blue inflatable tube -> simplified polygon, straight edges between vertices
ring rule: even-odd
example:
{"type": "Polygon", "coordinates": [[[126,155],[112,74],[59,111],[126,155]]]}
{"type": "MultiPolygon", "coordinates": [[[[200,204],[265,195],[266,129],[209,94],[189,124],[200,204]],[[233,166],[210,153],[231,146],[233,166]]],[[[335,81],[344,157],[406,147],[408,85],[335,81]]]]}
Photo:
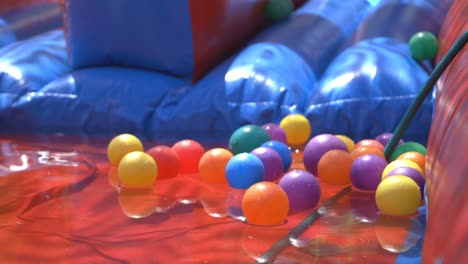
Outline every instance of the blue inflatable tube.
{"type": "MultiPolygon", "coordinates": [[[[26,94],[39,91],[43,86],[69,72],[64,34],[63,30],[55,30],[30,39],[13,43],[1,49],[0,50],[0,110],[12,107],[16,101],[26,94]]],[[[35,118],[38,114],[40,115],[42,111],[35,112],[33,109],[31,113],[35,118]]]]}
{"type": "Polygon", "coordinates": [[[307,2],[293,14],[290,19],[278,25],[271,27],[254,39],[250,45],[235,58],[226,75],[226,86],[227,100],[233,104],[243,104],[242,118],[253,123],[260,123],[270,118],[277,122],[281,117],[278,113],[266,115],[262,114],[251,115],[257,112],[259,105],[253,102],[259,102],[263,105],[276,94],[290,95],[300,100],[296,102],[294,111],[303,112],[307,107],[306,98],[312,93],[318,79],[327,66],[350,35],[368,13],[372,11],[373,6],[367,1],[363,0],[342,1],[338,0],[319,0],[307,2]],[[260,115],[263,118],[257,119],[260,115]]]}
{"type": "MultiPolygon", "coordinates": [[[[373,138],[386,131],[393,131],[398,123],[421,89],[428,78],[428,73],[423,70],[412,57],[407,44],[388,38],[375,38],[359,42],[354,46],[347,49],[334,60],[325,73],[317,86],[317,92],[310,96],[306,115],[314,125],[315,133],[343,133],[356,140],[364,138],[373,138]]],[[[432,115],[433,98],[429,98],[425,103],[405,135],[405,139],[419,141],[424,144],[428,136],[432,115]]]]}
{"type": "MultiPolygon", "coordinates": [[[[345,133],[358,140],[392,129],[427,77],[427,73],[411,58],[406,43],[392,38],[375,38],[357,42],[335,59],[336,55],[355,32],[361,22],[374,14],[379,7],[369,1],[349,0],[345,9],[341,0],[317,0],[306,3],[289,20],[271,27],[259,35],[244,49],[218,66],[195,84],[152,71],[117,67],[87,68],[69,72],[63,33],[56,32],[8,46],[0,51],[0,65],[10,65],[0,70],[0,131],[17,133],[34,131],[38,133],[61,133],[94,136],[109,136],[124,132],[133,133],[146,139],[174,141],[186,137],[207,141],[225,142],[234,129],[248,123],[260,124],[277,121],[289,113],[304,113],[312,122],[314,134],[326,132],[345,133]],[[379,118],[379,112],[389,114],[388,120],[379,118]]],[[[416,123],[408,132],[409,138],[423,142],[427,135],[426,124],[430,123],[432,104],[428,100],[417,118],[416,123]]],[[[387,25],[380,25],[383,32],[387,25]]]]}

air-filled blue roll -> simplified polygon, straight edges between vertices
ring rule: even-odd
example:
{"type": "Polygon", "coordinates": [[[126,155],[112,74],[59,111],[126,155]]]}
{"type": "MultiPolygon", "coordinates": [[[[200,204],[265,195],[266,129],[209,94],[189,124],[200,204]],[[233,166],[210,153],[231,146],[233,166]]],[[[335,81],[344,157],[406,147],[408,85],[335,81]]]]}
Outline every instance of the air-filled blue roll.
{"type": "MultiPolygon", "coordinates": [[[[314,126],[315,133],[343,133],[356,140],[364,138],[373,138],[385,131],[393,131],[398,123],[421,89],[428,78],[428,73],[423,70],[412,57],[407,44],[393,39],[385,38],[375,38],[360,42],[347,49],[332,62],[318,84],[316,93],[310,96],[306,115],[314,126]]],[[[405,135],[405,139],[419,141],[424,144],[427,139],[431,122],[433,97],[426,101],[405,135]]]]}
{"type": "MultiPolygon", "coordinates": [[[[55,30],[27,40],[16,42],[0,49],[0,109],[8,108],[14,106],[17,100],[28,93],[33,93],[39,91],[43,86],[67,73],[69,70],[66,53],[64,34],[62,30],[55,30]]],[[[35,118],[42,113],[31,105],[29,108],[31,118],[35,118]]]]}
{"type": "Polygon", "coordinates": [[[443,20],[452,0],[382,0],[375,10],[368,17],[364,19],[351,39],[353,44],[362,40],[378,37],[386,37],[405,42],[409,40],[413,34],[422,31],[426,31],[431,32],[437,35],[443,20]]]}
{"type": "MultiPolygon", "coordinates": [[[[226,86],[227,100],[234,104],[242,104],[243,110],[241,114],[245,114],[244,119],[257,123],[267,119],[266,117],[256,120],[252,117],[263,115],[255,114],[259,106],[256,102],[264,104],[269,102],[271,94],[297,95],[301,93],[304,97],[298,97],[295,111],[302,112],[307,108],[306,99],[313,90],[317,80],[349,36],[362,20],[373,8],[369,1],[363,0],[352,0],[344,2],[340,0],[317,0],[307,2],[286,21],[269,29],[262,33],[245,49],[237,56],[226,75],[226,86]]],[[[268,115],[278,121],[282,117],[275,115],[268,115]]]]}
{"type": "Polygon", "coordinates": [[[6,109],[0,112],[0,129],[7,132],[19,131],[33,131],[37,133],[61,133],[77,135],[107,135],[126,132],[154,138],[152,127],[153,117],[160,107],[163,99],[168,96],[168,90],[176,89],[180,90],[189,87],[187,83],[172,77],[142,70],[119,68],[90,68],[92,69],[79,70],[60,78],[40,89],[23,93],[6,109]]]}

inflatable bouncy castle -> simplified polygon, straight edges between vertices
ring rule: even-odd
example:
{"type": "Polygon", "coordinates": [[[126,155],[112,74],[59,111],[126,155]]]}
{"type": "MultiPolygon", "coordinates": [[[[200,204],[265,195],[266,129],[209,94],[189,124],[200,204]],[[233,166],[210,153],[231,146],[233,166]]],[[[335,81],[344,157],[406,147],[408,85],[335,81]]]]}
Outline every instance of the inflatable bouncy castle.
{"type": "Polygon", "coordinates": [[[468,255],[463,249],[468,244],[467,165],[468,153],[468,69],[467,34],[468,2],[464,0],[177,0],[3,0],[0,4],[0,187],[0,234],[2,263],[122,263],[465,263],[468,255]],[[411,194],[384,186],[383,169],[406,154],[418,164],[419,182],[402,171],[392,179],[400,178],[416,191],[411,194]],[[352,151],[369,143],[382,149],[367,156],[383,161],[378,181],[371,185],[371,169],[361,167],[366,182],[356,181],[358,155],[352,151]],[[129,188],[139,176],[150,181],[150,188],[129,188]],[[272,201],[257,208],[253,201],[262,200],[261,190],[271,188],[264,200],[272,201]],[[412,213],[397,215],[410,205],[409,199],[418,196],[412,213]],[[306,174],[309,180],[288,188],[289,182],[306,174]],[[268,224],[285,208],[284,219],[273,225],[268,224]],[[316,201],[302,208],[302,199],[314,196],[316,201]],[[301,194],[298,185],[313,186],[301,194]],[[402,151],[409,144],[420,148],[402,151]],[[336,175],[348,175],[340,182],[336,175]],[[126,155],[140,153],[132,160],[126,155]],[[147,159],[142,166],[134,161],[147,159]],[[248,182],[237,181],[252,176],[248,182]]]}

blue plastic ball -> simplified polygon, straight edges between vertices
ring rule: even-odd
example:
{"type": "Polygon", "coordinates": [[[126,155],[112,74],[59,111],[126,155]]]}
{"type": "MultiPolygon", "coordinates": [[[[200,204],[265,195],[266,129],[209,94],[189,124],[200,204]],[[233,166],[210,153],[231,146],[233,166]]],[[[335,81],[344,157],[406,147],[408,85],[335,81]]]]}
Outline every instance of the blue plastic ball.
{"type": "Polygon", "coordinates": [[[226,167],[226,177],[229,184],[232,188],[243,189],[247,189],[254,184],[262,181],[265,175],[265,171],[264,166],[261,160],[256,156],[252,154],[248,153],[241,153],[234,156],[228,163],[226,167]]]}
{"type": "Polygon", "coordinates": [[[263,147],[271,148],[275,150],[280,156],[282,160],[283,164],[283,168],[284,172],[288,172],[290,168],[292,163],[292,156],[291,152],[289,148],[285,143],[278,141],[274,140],[270,140],[261,145],[263,147]]]}

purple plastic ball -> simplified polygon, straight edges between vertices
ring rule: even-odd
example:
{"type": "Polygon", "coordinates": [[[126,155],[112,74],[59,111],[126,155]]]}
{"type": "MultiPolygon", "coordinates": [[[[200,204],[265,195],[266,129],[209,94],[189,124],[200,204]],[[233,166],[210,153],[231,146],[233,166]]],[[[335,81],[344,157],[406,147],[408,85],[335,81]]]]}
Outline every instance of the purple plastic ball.
{"type": "Polygon", "coordinates": [[[317,175],[317,170],[318,164],[320,160],[324,154],[331,150],[337,149],[341,150],[348,151],[348,149],[344,142],[337,137],[333,135],[329,134],[322,134],[314,137],[308,142],[304,150],[303,158],[305,167],[308,171],[314,175],[317,175]]]}
{"type": "Polygon", "coordinates": [[[424,192],[425,180],[422,174],[417,170],[413,168],[409,167],[402,167],[394,169],[386,176],[388,177],[396,175],[401,175],[406,176],[412,179],[417,183],[420,188],[422,197],[424,197],[424,192]]]}
{"type": "Polygon", "coordinates": [[[265,147],[261,147],[254,149],[251,153],[259,158],[262,162],[264,166],[265,171],[265,175],[262,181],[275,181],[280,178],[283,172],[283,163],[280,155],[273,149],[265,147]]]}
{"type": "Polygon", "coordinates": [[[268,123],[262,126],[262,127],[270,136],[272,140],[274,140],[282,142],[286,144],[287,142],[287,137],[285,131],[279,126],[273,123],[268,123]]]}
{"type": "Polygon", "coordinates": [[[387,162],[381,157],[377,155],[371,154],[367,154],[357,158],[353,163],[351,170],[351,181],[353,186],[358,189],[369,191],[376,191],[377,188],[381,181],[383,171],[387,165],[387,162]]]}
{"type": "MultiPolygon", "coordinates": [[[[391,139],[393,135],[392,133],[383,133],[375,138],[375,140],[381,143],[384,147],[388,144],[391,139]]],[[[398,145],[400,145],[404,143],[404,141],[400,139],[398,145]]]]}
{"type": "Polygon", "coordinates": [[[320,200],[321,194],[321,190],[320,185],[316,177],[308,172],[304,170],[292,170],[284,175],[279,184],[286,193],[288,197],[291,211],[298,211],[313,208],[317,205],[320,200]]]}

